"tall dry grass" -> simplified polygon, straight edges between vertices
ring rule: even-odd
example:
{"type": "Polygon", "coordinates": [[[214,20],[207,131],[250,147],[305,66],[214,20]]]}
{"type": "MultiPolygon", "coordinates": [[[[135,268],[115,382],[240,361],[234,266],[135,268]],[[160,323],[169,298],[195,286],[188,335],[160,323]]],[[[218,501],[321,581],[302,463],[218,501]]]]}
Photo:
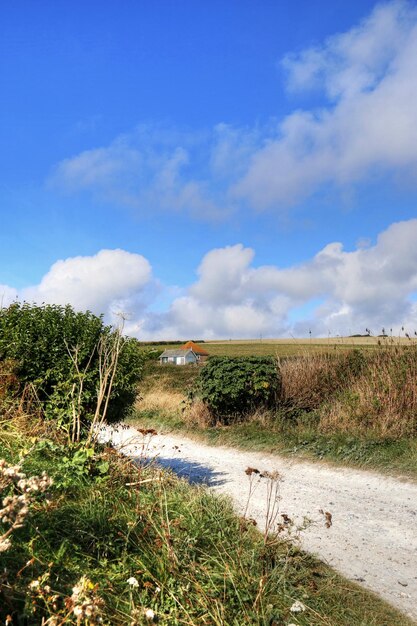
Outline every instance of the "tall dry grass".
{"type": "Polygon", "coordinates": [[[378,436],[394,438],[417,435],[417,346],[413,344],[408,346],[400,345],[383,346],[379,349],[371,351],[354,350],[345,353],[327,354],[306,354],[305,356],[285,361],[281,364],[282,382],[282,405],[291,409],[317,412],[319,418],[318,429],[324,432],[349,432],[353,434],[374,434],[378,436]]]}
{"type": "Polygon", "coordinates": [[[308,352],[301,356],[285,360],[280,362],[280,368],[282,379],[282,391],[280,400],[284,407],[303,410],[311,410],[318,409],[322,403],[334,394],[344,382],[343,372],[343,364],[346,359],[346,354],[313,353],[308,352]]]}
{"type": "Polygon", "coordinates": [[[156,383],[155,387],[144,392],[137,402],[135,407],[140,411],[161,411],[165,413],[178,413],[180,412],[186,397],[183,393],[169,389],[166,389],[163,385],[156,383]]]}
{"type": "Polygon", "coordinates": [[[346,387],[356,377],[363,371],[368,360],[372,358],[372,354],[358,349],[339,352],[306,353],[302,356],[283,361],[281,365],[282,387],[281,401],[285,406],[289,406],[297,409],[312,410],[318,409],[322,404],[346,387]]]}
{"type": "Polygon", "coordinates": [[[187,395],[199,373],[199,369],[194,366],[181,366],[169,365],[163,366],[151,362],[146,365],[145,376],[140,388],[140,396],[136,403],[136,409],[140,412],[153,412],[158,411],[165,415],[181,415],[187,403],[187,395]]]}
{"type": "Polygon", "coordinates": [[[358,377],[348,373],[348,383],[342,392],[321,408],[320,415],[320,428],[324,431],[340,430],[359,433],[374,433],[383,437],[397,438],[417,435],[417,348],[413,346],[408,347],[397,346],[390,348],[383,348],[366,357],[366,365],[358,377]]]}

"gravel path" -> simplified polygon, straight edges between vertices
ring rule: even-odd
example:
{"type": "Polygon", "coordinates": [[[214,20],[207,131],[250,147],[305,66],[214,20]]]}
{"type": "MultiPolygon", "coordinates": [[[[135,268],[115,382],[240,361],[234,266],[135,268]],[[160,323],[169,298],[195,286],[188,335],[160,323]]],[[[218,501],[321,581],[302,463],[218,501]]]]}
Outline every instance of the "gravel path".
{"type": "MultiPolygon", "coordinates": [[[[270,472],[277,470],[281,476],[280,487],[280,514],[284,513],[301,524],[304,516],[313,521],[301,535],[301,543],[305,549],[316,554],[350,579],[358,582],[373,591],[417,621],[417,485],[382,476],[372,472],[332,467],[323,464],[288,460],[274,455],[236,450],[224,447],[212,447],[183,437],[166,434],[145,437],[132,427],[108,432],[116,446],[121,447],[125,454],[136,456],[145,454],[149,458],[156,457],[159,463],[195,483],[204,483],[214,490],[231,495],[238,512],[243,512],[248,502],[249,479],[245,472],[247,466],[270,472]],[[332,514],[332,525],[326,529],[324,516],[319,509],[332,514]]],[[[266,506],[265,480],[260,480],[250,499],[247,515],[257,520],[260,529],[265,528],[266,506]]]]}

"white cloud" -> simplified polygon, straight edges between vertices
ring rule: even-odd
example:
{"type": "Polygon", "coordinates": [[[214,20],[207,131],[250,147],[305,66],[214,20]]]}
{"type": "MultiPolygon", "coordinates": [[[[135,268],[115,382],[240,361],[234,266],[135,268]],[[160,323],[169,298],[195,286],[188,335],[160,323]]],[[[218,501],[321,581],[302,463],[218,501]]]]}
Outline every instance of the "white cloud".
{"type": "Polygon", "coordinates": [[[0,284],[0,309],[9,306],[13,301],[17,299],[18,295],[17,290],[9,286],[0,284]]]}
{"type": "Polygon", "coordinates": [[[117,249],[115,250],[102,250],[93,256],[80,256],[57,261],[42,279],[38,285],[25,288],[18,292],[19,297],[30,302],[59,304],[64,305],[68,303],[78,310],[90,310],[97,314],[105,314],[107,319],[111,319],[113,314],[118,312],[129,313],[129,308],[147,288],[151,281],[151,267],[149,263],[143,256],[117,249]]]}
{"type": "Polygon", "coordinates": [[[208,168],[210,139],[203,135],[176,131],[155,126],[142,125],[131,133],[119,136],[110,145],[85,151],[73,157],[61,161],[53,170],[47,182],[49,189],[59,189],[68,193],[90,191],[101,201],[113,203],[147,213],[157,211],[182,212],[207,219],[216,219],[233,210],[230,203],[225,202],[224,194],[220,202],[204,170],[208,168]],[[201,171],[195,165],[196,160],[206,164],[201,171]]]}
{"type": "Polygon", "coordinates": [[[245,199],[256,208],[288,206],[301,200],[327,184],[344,185],[356,183],[383,174],[411,170],[414,175],[417,169],[417,20],[417,9],[412,3],[399,1],[377,6],[368,18],[359,25],[346,33],[329,38],[323,46],[306,50],[297,55],[288,55],[283,62],[288,74],[290,89],[300,91],[314,87],[323,90],[329,104],[318,110],[297,110],[285,118],[279,126],[276,133],[265,138],[263,147],[254,152],[247,172],[233,187],[233,195],[245,199]]]}
{"type": "Polygon", "coordinates": [[[206,219],[226,217],[242,204],[257,209],[285,210],[326,186],[342,188],[399,173],[415,180],[417,167],[417,7],[412,1],[394,0],[376,6],[368,17],[346,32],[331,36],[321,45],[287,55],[282,62],[286,72],[289,91],[302,94],[314,89],[323,95],[320,108],[298,108],[284,118],[249,128],[235,128],[221,122],[208,132],[180,131],[146,124],[115,139],[110,145],[85,151],[58,164],[49,179],[50,186],[70,192],[91,190],[100,200],[142,211],[175,211],[206,219]]]}
{"type": "Polygon", "coordinates": [[[338,334],[343,335],[370,329],[377,333],[384,327],[397,329],[403,325],[412,333],[417,327],[417,219],[392,224],[380,234],[373,245],[361,246],[348,252],[339,241],[328,244],[305,263],[284,268],[273,265],[255,266],[255,251],[240,244],[211,250],[203,258],[197,270],[197,281],[178,294],[178,289],[165,288],[164,301],[171,292],[172,301],[163,313],[153,311],[158,283],[152,276],[150,263],[142,255],[119,250],[102,250],[93,256],[75,257],[55,262],[38,285],[19,290],[0,285],[0,293],[4,307],[17,297],[31,301],[73,305],[78,310],[88,309],[98,314],[103,313],[107,321],[114,321],[114,314],[120,311],[128,315],[126,331],[140,339],[211,338],[237,338],[267,336],[307,335],[310,328],[317,335],[338,334]]]}
{"type": "Polygon", "coordinates": [[[240,244],[210,251],[204,257],[198,269],[198,281],[190,286],[186,295],[175,299],[167,313],[147,320],[142,331],[161,338],[197,336],[206,338],[227,337],[289,336],[290,332],[306,335],[311,327],[316,334],[347,334],[351,332],[364,332],[367,327],[379,333],[382,328],[399,327],[406,323],[413,331],[417,326],[417,306],[412,303],[412,296],[417,290],[417,219],[393,224],[379,236],[375,245],[346,252],[341,243],[330,243],[306,263],[288,268],[269,266],[253,267],[254,251],[240,244]],[[313,312],[306,320],[293,319],[297,309],[313,303],[313,312]]]}

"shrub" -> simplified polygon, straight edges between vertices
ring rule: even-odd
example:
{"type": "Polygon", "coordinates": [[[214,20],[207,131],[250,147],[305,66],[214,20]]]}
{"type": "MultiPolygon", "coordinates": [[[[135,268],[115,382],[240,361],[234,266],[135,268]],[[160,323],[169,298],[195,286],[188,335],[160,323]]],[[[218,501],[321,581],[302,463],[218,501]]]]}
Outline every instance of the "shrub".
{"type": "Polygon", "coordinates": [[[19,382],[16,373],[16,363],[12,360],[6,360],[4,361],[0,361],[0,403],[11,396],[15,395],[17,391],[19,386],[19,382]]]}
{"type": "Polygon", "coordinates": [[[208,408],[215,417],[227,423],[239,416],[246,415],[261,406],[266,408],[274,406],[280,390],[281,382],[279,371],[275,360],[271,357],[218,357],[211,357],[201,371],[197,384],[197,396],[208,408]]]}
{"type": "MultiPolygon", "coordinates": [[[[100,383],[100,363],[103,359],[100,349],[106,342],[106,349],[111,347],[118,337],[117,332],[104,324],[102,318],[88,312],[75,312],[71,306],[46,305],[38,306],[25,303],[14,303],[10,307],[0,310],[0,362],[10,359],[16,362],[16,373],[23,386],[32,382],[47,416],[55,418],[62,426],[68,421],[74,405],[74,397],[77,397],[77,409],[82,415],[83,423],[91,418],[97,405],[97,396],[100,383]]],[[[128,413],[136,397],[136,386],[142,372],[142,357],[135,339],[120,338],[120,352],[107,410],[107,420],[120,420],[128,413]]]]}

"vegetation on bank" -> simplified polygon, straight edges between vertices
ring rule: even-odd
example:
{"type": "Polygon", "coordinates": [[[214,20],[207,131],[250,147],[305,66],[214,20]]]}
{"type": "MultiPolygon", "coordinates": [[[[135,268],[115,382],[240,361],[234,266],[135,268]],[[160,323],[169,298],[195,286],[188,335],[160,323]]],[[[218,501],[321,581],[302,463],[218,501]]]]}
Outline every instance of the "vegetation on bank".
{"type": "Polygon", "coordinates": [[[242,419],[255,410],[272,408],[276,403],[281,390],[281,383],[280,374],[273,359],[269,357],[232,358],[228,357],[212,357],[200,371],[194,387],[189,394],[190,405],[196,401],[204,404],[214,422],[220,419],[225,423],[242,419]]]}
{"type": "MultiPolygon", "coordinates": [[[[0,621],[8,626],[112,625],[116,626],[148,624],[202,626],[284,625],[335,626],[410,626],[412,622],[368,592],[346,581],[326,566],[299,550],[296,530],[288,517],[278,515],[279,476],[266,473],[261,480],[268,481],[271,496],[269,524],[262,534],[251,520],[235,516],[228,499],[215,497],[205,488],[192,486],[142,459],[136,464],[91,437],[91,416],[99,409],[98,427],[114,390],[110,380],[131,381],[121,358],[123,346],[132,346],[91,316],[77,318],[72,310],[41,307],[35,311],[27,309],[3,313],[2,323],[13,318],[17,326],[3,324],[0,365],[0,540],[0,621]],[[51,334],[46,321],[43,338],[26,323],[32,314],[40,326],[41,319],[57,323],[51,334]],[[61,395],[70,409],[55,419],[49,400],[61,395]],[[21,359],[5,339],[5,331],[24,347],[21,359]],[[68,335],[68,322],[78,321],[87,335],[68,335]],[[72,438],[73,413],[79,411],[80,437],[72,438]],[[83,353],[87,361],[84,369],[75,367],[83,353]],[[72,386],[64,385],[67,375],[72,386]],[[94,328],[94,342],[89,333],[94,328]]],[[[248,469],[248,493],[255,468],[248,469]]],[[[141,440],[138,447],[146,450],[146,441],[141,440]]]]}
{"type": "MultiPolygon", "coordinates": [[[[417,478],[417,347],[412,343],[406,345],[390,344],[371,350],[358,349],[318,353],[306,351],[304,355],[278,360],[275,366],[279,389],[273,408],[260,404],[250,412],[236,410],[232,416],[210,406],[210,401],[199,393],[201,374],[196,368],[190,368],[187,375],[178,367],[162,367],[148,364],[143,399],[138,404],[138,418],[147,424],[162,424],[204,437],[212,442],[298,455],[393,471],[417,478]],[[177,383],[183,379],[182,394],[177,383]],[[190,389],[193,401],[189,403],[190,389]]],[[[219,390],[225,380],[219,375],[219,390]]]]}
{"type": "Polygon", "coordinates": [[[250,520],[236,517],[228,500],[211,494],[205,488],[193,486],[151,465],[137,466],[106,448],[97,447],[91,456],[82,448],[69,448],[54,436],[42,434],[42,425],[22,415],[2,427],[0,433],[0,456],[32,477],[45,474],[53,479],[46,496],[38,497],[23,525],[13,533],[11,548],[1,554],[2,574],[0,585],[0,619],[11,624],[47,625],[72,624],[140,625],[148,623],[231,626],[277,624],[359,626],[411,626],[409,620],[368,592],[344,580],[324,565],[301,551],[295,542],[287,540],[285,527],[279,534],[262,535],[250,520]]]}
{"type": "Polygon", "coordinates": [[[29,395],[39,406],[45,419],[53,420],[61,428],[66,430],[71,441],[81,440],[83,429],[98,425],[102,420],[119,421],[128,416],[136,399],[138,382],[141,378],[144,360],[136,341],[123,336],[121,330],[104,325],[102,318],[87,312],[75,312],[71,306],[46,305],[36,306],[26,303],[15,303],[7,308],[0,308],[0,363],[6,364],[14,372],[19,389],[29,395]]]}

